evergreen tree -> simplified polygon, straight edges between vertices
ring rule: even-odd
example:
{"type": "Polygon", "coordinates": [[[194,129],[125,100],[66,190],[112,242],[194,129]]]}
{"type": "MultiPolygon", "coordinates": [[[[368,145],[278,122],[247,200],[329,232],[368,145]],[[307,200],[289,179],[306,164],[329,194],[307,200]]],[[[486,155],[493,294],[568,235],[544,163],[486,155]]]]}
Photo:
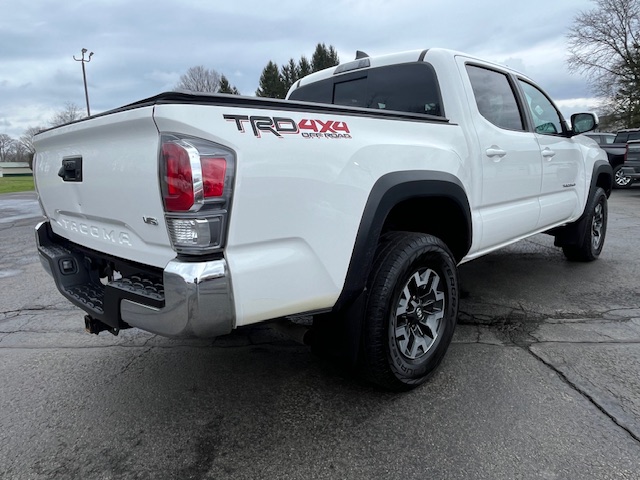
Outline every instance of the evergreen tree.
{"type": "Polygon", "coordinates": [[[218,90],[218,93],[233,94],[238,95],[240,94],[236,87],[231,85],[228,80],[224,75],[221,75],[220,82],[218,90]]]}
{"type": "Polygon", "coordinates": [[[311,64],[307,58],[303,55],[300,59],[298,65],[298,70],[299,78],[302,78],[312,73],[313,73],[312,67],[311,64]]]}
{"type": "Polygon", "coordinates": [[[288,91],[291,86],[300,78],[299,72],[299,68],[293,58],[291,58],[288,63],[281,68],[281,76],[285,91],[288,91]]]}
{"type": "Polygon", "coordinates": [[[339,60],[337,52],[333,46],[326,47],[325,43],[318,43],[312,57],[311,62],[313,73],[339,64],[339,60]]]}
{"type": "Polygon", "coordinates": [[[338,65],[339,61],[338,55],[336,49],[332,46],[327,47],[324,43],[318,43],[314,53],[310,62],[303,54],[297,64],[292,57],[280,70],[275,62],[269,61],[268,65],[263,69],[259,83],[259,87],[256,91],[256,96],[262,97],[281,98],[285,98],[288,91],[292,85],[300,79],[314,72],[327,68],[338,65]]]}
{"type": "Polygon", "coordinates": [[[270,60],[269,62],[262,72],[259,83],[259,87],[256,91],[256,96],[261,97],[279,98],[280,99],[284,98],[287,92],[277,64],[270,60]]]}

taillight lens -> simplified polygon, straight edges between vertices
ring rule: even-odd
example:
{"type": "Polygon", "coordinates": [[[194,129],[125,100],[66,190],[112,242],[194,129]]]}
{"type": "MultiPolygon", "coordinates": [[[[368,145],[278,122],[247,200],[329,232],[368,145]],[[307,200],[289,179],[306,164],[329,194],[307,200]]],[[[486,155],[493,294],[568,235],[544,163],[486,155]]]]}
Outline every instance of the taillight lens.
{"type": "Polygon", "coordinates": [[[204,198],[219,197],[223,195],[226,170],[226,162],[225,158],[201,157],[202,174],[203,180],[204,198]]]}
{"type": "Polygon", "coordinates": [[[179,253],[200,255],[218,251],[224,247],[235,172],[235,155],[231,150],[218,144],[202,139],[174,134],[162,134],[160,152],[160,175],[166,223],[173,248],[179,253]]]}
{"type": "Polygon", "coordinates": [[[194,204],[195,195],[193,185],[193,176],[189,152],[182,146],[176,143],[167,142],[162,145],[162,155],[165,168],[165,178],[166,186],[164,196],[165,208],[170,211],[188,211],[194,204]]]}

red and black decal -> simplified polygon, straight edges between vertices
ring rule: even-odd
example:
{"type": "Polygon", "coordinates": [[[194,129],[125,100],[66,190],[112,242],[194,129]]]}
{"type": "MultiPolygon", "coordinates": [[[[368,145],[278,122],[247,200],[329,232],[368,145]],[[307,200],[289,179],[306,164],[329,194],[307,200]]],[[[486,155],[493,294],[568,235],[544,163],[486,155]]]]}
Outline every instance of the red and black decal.
{"type": "Polygon", "coordinates": [[[269,133],[281,138],[285,135],[298,134],[305,138],[352,138],[347,123],[343,121],[308,119],[304,119],[296,121],[290,118],[282,117],[254,116],[223,114],[225,120],[234,122],[239,132],[245,133],[245,124],[249,124],[255,137],[261,138],[261,133],[269,133]]]}

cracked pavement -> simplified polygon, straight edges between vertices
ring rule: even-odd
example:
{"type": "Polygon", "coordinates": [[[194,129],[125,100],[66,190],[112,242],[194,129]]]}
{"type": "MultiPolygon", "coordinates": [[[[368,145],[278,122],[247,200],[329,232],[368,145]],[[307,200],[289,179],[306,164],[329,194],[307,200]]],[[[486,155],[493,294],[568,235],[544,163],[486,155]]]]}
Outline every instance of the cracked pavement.
{"type": "Polygon", "coordinates": [[[131,328],[116,337],[104,332],[97,336],[84,333],[83,314],[59,294],[36,258],[33,230],[38,212],[32,195],[20,197],[20,209],[0,195],[0,272],[0,459],[0,479],[80,478],[84,479],[149,478],[319,478],[578,479],[639,478],[640,464],[640,262],[634,254],[638,241],[640,188],[614,192],[609,205],[609,230],[602,258],[591,264],[569,264],[550,238],[540,235],[459,267],[463,296],[455,339],[438,373],[424,386],[402,396],[380,391],[355,379],[335,365],[324,362],[268,324],[240,330],[215,340],[169,340],[131,328]]]}

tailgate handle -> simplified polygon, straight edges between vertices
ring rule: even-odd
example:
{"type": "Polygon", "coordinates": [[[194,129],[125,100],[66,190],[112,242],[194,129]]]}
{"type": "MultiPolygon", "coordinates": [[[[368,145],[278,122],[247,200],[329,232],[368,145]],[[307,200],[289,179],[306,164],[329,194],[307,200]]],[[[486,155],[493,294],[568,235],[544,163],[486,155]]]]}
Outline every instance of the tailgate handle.
{"type": "Polygon", "coordinates": [[[82,157],[75,157],[73,158],[64,158],[62,161],[62,165],[57,175],[62,178],[66,182],[82,182],[82,157]]]}

